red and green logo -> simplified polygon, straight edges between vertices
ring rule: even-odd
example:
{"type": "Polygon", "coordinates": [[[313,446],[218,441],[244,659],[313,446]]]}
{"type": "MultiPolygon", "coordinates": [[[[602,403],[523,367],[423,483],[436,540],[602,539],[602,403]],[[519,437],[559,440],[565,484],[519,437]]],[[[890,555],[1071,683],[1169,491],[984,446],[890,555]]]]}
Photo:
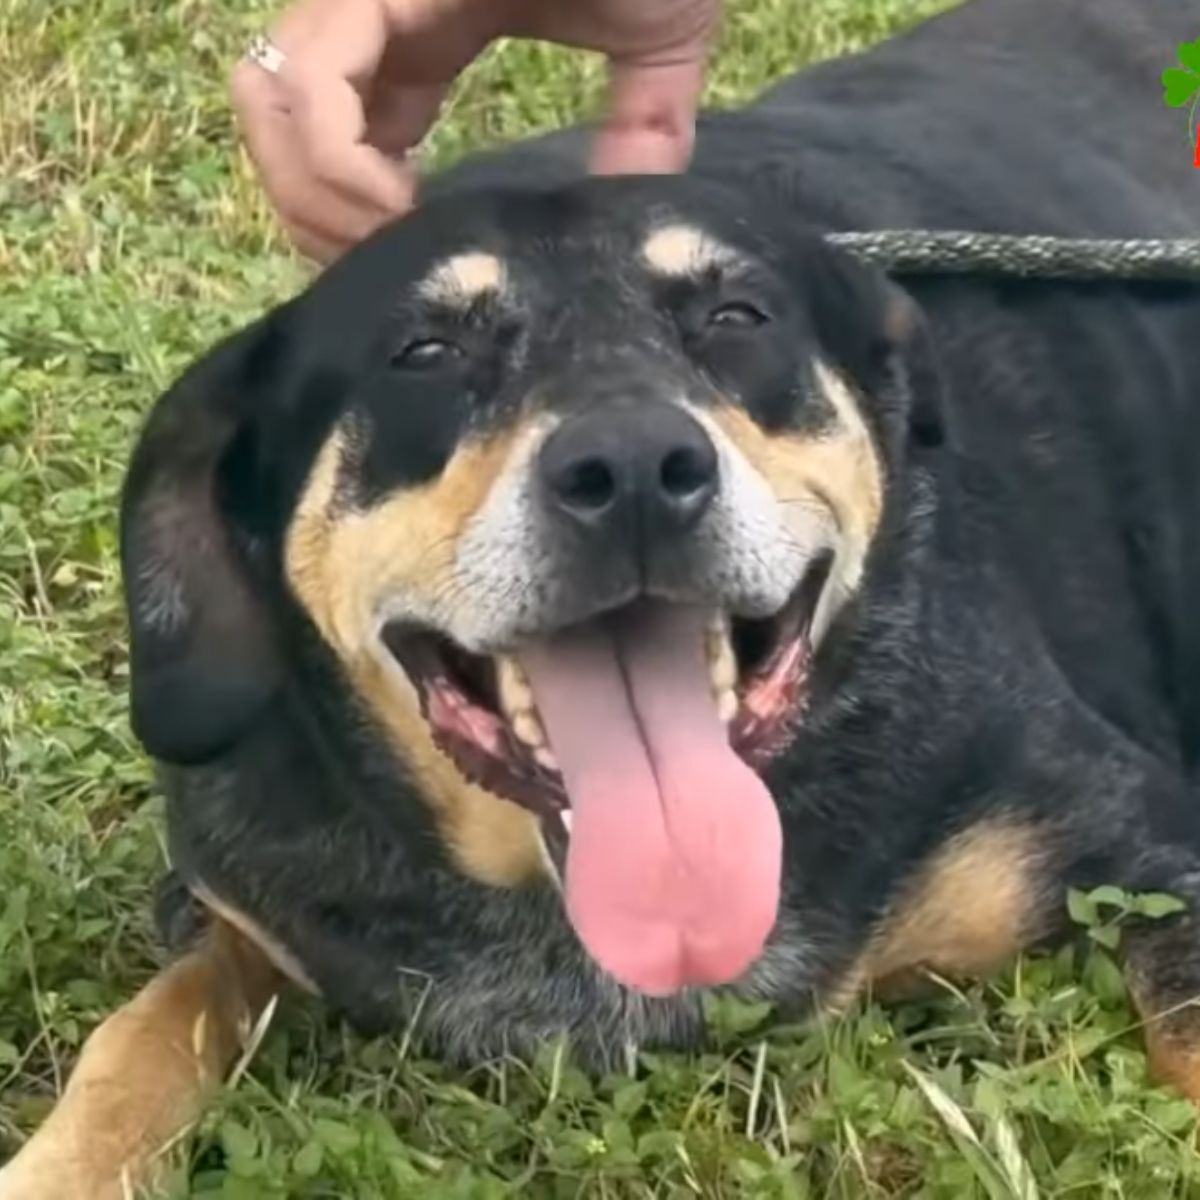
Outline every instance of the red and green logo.
{"type": "Polygon", "coordinates": [[[1161,79],[1164,90],[1164,102],[1171,107],[1188,109],[1187,123],[1189,143],[1195,145],[1194,166],[1200,169],[1200,123],[1196,120],[1200,106],[1200,38],[1194,41],[1181,43],[1177,49],[1178,65],[1170,67],[1163,71],[1161,79]]]}

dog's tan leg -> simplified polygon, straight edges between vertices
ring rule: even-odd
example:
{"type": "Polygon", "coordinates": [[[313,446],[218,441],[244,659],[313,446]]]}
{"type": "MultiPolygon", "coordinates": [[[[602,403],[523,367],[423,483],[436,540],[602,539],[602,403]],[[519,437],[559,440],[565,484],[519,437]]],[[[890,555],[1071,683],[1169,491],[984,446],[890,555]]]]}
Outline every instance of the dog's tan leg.
{"type": "Polygon", "coordinates": [[[229,925],[218,920],[200,946],[161,972],[129,1003],[106,1020],[89,1038],[61,1099],[43,1125],[0,1174],[0,1200],[123,1200],[152,1179],[164,1148],[199,1116],[206,1101],[234,1062],[245,1037],[281,984],[281,978],[262,953],[229,925]]]}
{"type": "Polygon", "coordinates": [[[1194,1019],[1186,1023],[1165,1019],[1154,1013],[1145,1013],[1145,1042],[1151,1079],[1155,1082],[1168,1085],[1196,1104],[1200,1103],[1200,1022],[1194,1019]]]}
{"type": "Polygon", "coordinates": [[[1144,1023],[1144,1036],[1151,1077],[1157,1082],[1168,1084],[1200,1106],[1200,915],[1200,905],[1193,889],[1185,885],[1166,889],[1191,903],[1191,910],[1165,920],[1139,922],[1123,931],[1121,948],[1125,961],[1125,970],[1133,1000],[1144,1023]]]}
{"type": "Polygon", "coordinates": [[[1135,975],[1130,981],[1137,1010],[1144,1023],[1143,1034],[1150,1077],[1153,1082],[1168,1085],[1196,1104],[1200,1106],[1200,981],[1195,985],[1191,998],[1181,998],[1176,994],[1163,995],[1151,987],[1146,987],[1146,980],[1135,975]]]}

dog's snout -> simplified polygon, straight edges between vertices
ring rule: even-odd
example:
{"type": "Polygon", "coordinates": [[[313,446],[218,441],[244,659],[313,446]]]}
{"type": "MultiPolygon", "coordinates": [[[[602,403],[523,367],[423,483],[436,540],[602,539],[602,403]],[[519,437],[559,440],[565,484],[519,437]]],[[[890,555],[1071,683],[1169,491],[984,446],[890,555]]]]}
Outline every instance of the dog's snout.
{"type": "Polygon", "coordinates": [[[719,476],[717,452],[706,431],[684,410],[662,401],[623,406],[607,404],[568,420],[551,435],[540,453],[539,468],[549,509],[557,516],[584,530],[600,535],[633,525],[651,535],[685,532],[703,516],[718,491],[719,476]]]}

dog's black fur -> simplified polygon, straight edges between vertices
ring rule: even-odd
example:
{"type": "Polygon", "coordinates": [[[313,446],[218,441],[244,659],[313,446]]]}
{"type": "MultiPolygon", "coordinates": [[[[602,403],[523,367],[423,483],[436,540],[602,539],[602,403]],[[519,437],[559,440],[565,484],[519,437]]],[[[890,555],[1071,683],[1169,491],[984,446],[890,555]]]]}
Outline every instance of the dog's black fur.
{"type": "MultiPolygon", "coordinates": [[[[360,399],[394,295],[437,254],[486,230],[516,258],[540,238],[622,236],[649,210],[665,207],[762,254],[788,275],[799,316],[794,345],[828,356],[855,384],[886,469],[885,509],[862,587],[817,653],[809,712],[791,748],[765,772],[786,830],[782,916],[767,952],[738,990],[794,1011],[840,987],[919,873],[960,833],[999,820],[1031,832],[1022,941],[1065,933],[1065,888],[1107,883],[1200,899],[1200,806],[1193,780],[1200,751],[1200,490],[1193,461],[1200,434],[1200,288],[1181,286],[906,279],[923,317],[897,333],[893,297],[877,274],[822,246],[813,231],[911,226],[1122,238],[1194,235],[1200,192],[1180,120],[1162,107],[1158,77],[1178,41],[1200,35],[1200,10],[1167,0],[978,0],[878,49],[801,72],[744,110],[704,117],[692,173],[683,179],[581,181],[587,134],[575,130],[474,160],[430,183],[423,209],[351,253],[301,297],[227,343],[186,375],[155,412],[131,470],[124,509],[124,564],[131,599],[135,727],[164,767],[174,868],[185,882],[201,881],[287,946],[328,1000],[367,1028],[395,1026],[424,989],[423,1026],[446,1053],[468,1058],[529,1049],[564,1028],[587,1059],[608,1062],[630,1043],[691,1044],[701,1032],[698,995],[651,1000],[622,989],[588,960],[549,884],[505,889],[469,880],[448,857],[417,787],[352,697],[336,660],[287,593],[280,545],[314,459],[352,394],[360,399]],[[164,603],[164,572],[182,603],[173,624],[146,618],[164,603]]],[[[351,488],[355,504],[436,478],[469,418],[449,391],[425,407],[394,404],[351,488]]],[[[1164,1007],[1200,988],[1200,937],[1189,914],[1130,935],[1127,944],[1143,994],[1164,1007]]],[[[604,311],[603,279],[571,276],[577,259],[562,255],[562,305],[582,294],[604,311]]],[[[750,413],[768,435],[803,427],[802,417],[764,404],[750,413]]],[[[486,395],[497,379],[484,371],[469,387],[486,395]]],[[[512,414],[497,406],[486,417],[500,429],[512,414]]]]}

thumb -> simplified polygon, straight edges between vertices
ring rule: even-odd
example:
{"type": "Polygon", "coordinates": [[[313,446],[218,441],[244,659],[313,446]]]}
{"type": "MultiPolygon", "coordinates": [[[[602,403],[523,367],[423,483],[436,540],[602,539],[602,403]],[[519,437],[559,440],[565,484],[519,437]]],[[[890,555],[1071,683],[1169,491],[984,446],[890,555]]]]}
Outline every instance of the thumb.
{"type": "Polygon", "coordinates": [[[688,167],[694,143],[696,114],[704,84],[707,45],[701,44],[680,49],[679,55],[669,62],[649,62],[627,59],[609,60],[609,111],[597,135],[592,151],[591,168],[596,174],[659,174],[681,172],[688,167]]]}

